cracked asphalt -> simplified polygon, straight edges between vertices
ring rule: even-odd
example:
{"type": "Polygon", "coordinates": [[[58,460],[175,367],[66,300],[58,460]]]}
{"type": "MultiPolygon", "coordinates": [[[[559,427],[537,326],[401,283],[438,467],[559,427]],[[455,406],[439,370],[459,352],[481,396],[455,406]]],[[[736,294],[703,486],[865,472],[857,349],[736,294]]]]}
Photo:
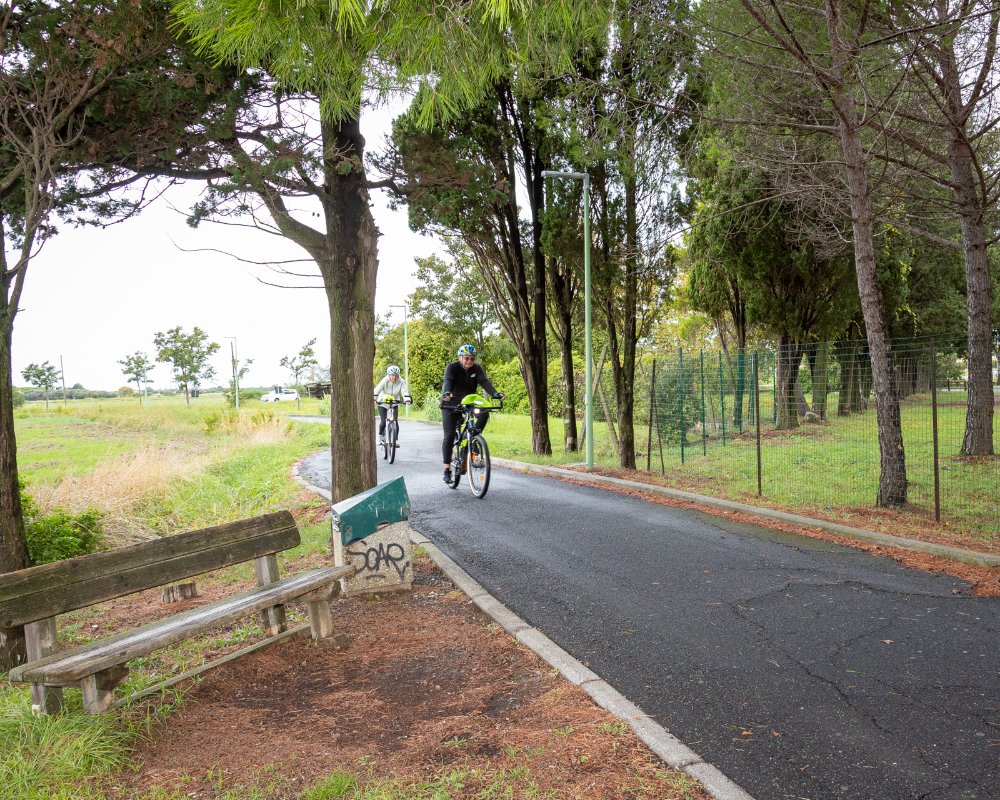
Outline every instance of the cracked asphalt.
{"type": "MultiPolygon", "coordinates": [[[[893,800],[1000,799],[1000,601],[972,596],[966,584],[954,578],[921,572],[847,547],[543,477],[495,468],[487,497],[476,501],[465,483],[453,491],[441,482],[440,428],[405,420],[395,466],[379,460],[379,480],[404,475],[412,506],[411,522],[509,608],[553,639],[756,798],[893,800]]],[[[329,451],[309,457],[300,471],[311,483],[330,487],[329,451]]]]}

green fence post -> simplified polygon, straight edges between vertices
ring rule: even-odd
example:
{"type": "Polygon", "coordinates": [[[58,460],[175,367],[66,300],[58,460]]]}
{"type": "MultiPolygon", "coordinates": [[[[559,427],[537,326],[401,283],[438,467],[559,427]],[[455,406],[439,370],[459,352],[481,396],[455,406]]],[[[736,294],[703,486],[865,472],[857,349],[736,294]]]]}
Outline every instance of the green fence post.
{"type": "Polygon", "coordinates": [[[701,415],[702,433],[703,455],[707,455],[707,440],[706,417],[705,379],[704,362],[704,350],[700,349],[700,370],[701,392],[701,415]]]}
{"type": "Polygon", "coordinates": [[[772,396],[772,420],[773,424],[776,424],[777,412],[777,403],[776,399],[777,385],[777,358],[775,358],[773,369],[772,396]]]}
{"type": "Polygon", "coordinates": [[[723,367],[722,354],[720,351],[718,355],[719,369],[719,379],[720,383],[719,388],[721,413],[720,420],[721,418],[722,445],[726,446],[726,416],[724,398],[724,388],[723,367]]]}
{"type": "Polygon", "coordinates": [[[647,446],[647,472],[651,470],[651,448],[653,419],[655,407],[656,379],[656,360],[654,357],[652,365],[652,373],[650,395],[647,446]]]}
{"type": "Polygon", "coordinates": [[[681,460],[682,466],[685,462],[685,437],[684,414],[684,402],[685,398],[684,387],[683,356],[683,348],[679,349],[679,395],[680,399],[679,414],[679,430],[680,440],[681,460]]]}
{"type": "Polygon", "coordinates": [[[757,471],[758,497],[762,496],[762,467],[761,444],[760,410],[759,397],[759,354],[755,352],[752,356],[753,368],[754,390],[754,403],[756,422],[756,449],[757,471]]]}

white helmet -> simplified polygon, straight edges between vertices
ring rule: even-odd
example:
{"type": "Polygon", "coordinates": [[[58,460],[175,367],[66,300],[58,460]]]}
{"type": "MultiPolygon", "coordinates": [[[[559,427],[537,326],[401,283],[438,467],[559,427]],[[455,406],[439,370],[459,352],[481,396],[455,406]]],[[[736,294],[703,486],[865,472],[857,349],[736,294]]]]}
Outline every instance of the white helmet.
{"type": "Polygon", "coordinates": [[[401,371],[399,367],[395,365],[390,365],[387,369],[387,376],[393,376],[393,375],[397,376],[401,374],[401,371]]]}

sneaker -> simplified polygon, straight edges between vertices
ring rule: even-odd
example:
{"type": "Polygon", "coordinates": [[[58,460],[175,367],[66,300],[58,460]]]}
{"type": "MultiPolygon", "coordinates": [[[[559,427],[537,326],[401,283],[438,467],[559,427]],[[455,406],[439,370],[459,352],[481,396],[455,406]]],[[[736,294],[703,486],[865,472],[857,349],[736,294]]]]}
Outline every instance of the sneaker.
{"type": "Polygon", "coordinates": [[[452,473],[450,469],[444,469],[443,479],[446,484],[450,484],[452,481],[452,473]]]}

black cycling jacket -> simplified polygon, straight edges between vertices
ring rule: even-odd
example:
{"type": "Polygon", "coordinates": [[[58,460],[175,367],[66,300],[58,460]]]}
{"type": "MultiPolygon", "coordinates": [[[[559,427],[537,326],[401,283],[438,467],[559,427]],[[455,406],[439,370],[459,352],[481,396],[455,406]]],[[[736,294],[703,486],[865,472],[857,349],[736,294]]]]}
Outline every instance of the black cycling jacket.
{"type": "Polygon", "coordinates": [[[477,392],[477,387],[481,386],[488,396],[493,397],[497,392],[487,377],[481,365],[474,363],[470,369],[466,370],[457,360],[448,364],[444,373],[442,392],[443,396],[448,394],[452,395],[451,403],[458,403],[465,395],[477,392]]]}

